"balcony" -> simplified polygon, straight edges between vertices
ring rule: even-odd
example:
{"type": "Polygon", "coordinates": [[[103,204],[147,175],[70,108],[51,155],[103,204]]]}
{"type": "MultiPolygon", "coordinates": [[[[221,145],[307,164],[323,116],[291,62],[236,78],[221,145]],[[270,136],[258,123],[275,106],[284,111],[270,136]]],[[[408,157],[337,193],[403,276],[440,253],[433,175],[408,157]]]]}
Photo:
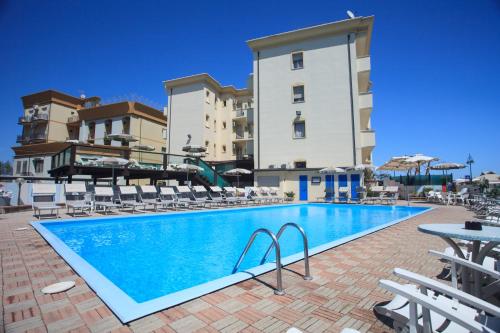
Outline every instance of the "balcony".
{"type": "Polygon", "coordinates": [[[363,94],[359,94],[359,109],[365,109],[372,108],[373,106],[373,94],[371,93],[361,93],[363,94]]]}
{"type": "Polygon", "coordinates": [[[45,133],[32,133],[29,138],[30,142],[35,142],[46,141],[47,137],[45,133]]]}
{"type": "Polygon", "coordinates": [[[80,119],[79,121],[79,117],[78,115],[74,115],[69,117],[68,116],[67,122],[68,124],[72,124],[72,125],[76,123],[77,124],[79,125],[80,119]]]}
{"type": "Polygon", "coordinates": [[[252,108],[241,108],[239,109],[235,109],[233,112],[233,120],[237,121],[240,120],[247,120],[248,118],[248,112],[252,110],[252,108]]]}
{"type": "Polygon", "coordinates": [[[245,132],[235,132],[234,131],[232,140],[235,141],[244,141],[253,140],[253,132],[243,131],[245,132]]]}
{"type": "Polygon", "coordinates": [[[360,138],[361,136],[361,147],[374,147],[375,145],[375,131],[373,130],[362,130],[361,133],[360,138]]]}
{"type": "Polygon", "coordinates": [[[16,143],[24,144],[29,142],[29,137],[26,137],[22,135],[17,135],[16,139],[16,143]]]}
{"type": "Polygon", "coordinates": [[[31,115],[23,116],[18,119],[18,124],[25,124],[35,122],[44,122],[49,120],[49,115],[47,114],[39,114],[37,115],[31,115]]]}
{"type": "Polygon", "coordinates": [[[357,59],[357,65],[358,87],[358,92],[361,93],[365,93],[369,91],[371,86],[370,77],[371,65],[369,56],[365,57],[362,57],[357,59]]]}

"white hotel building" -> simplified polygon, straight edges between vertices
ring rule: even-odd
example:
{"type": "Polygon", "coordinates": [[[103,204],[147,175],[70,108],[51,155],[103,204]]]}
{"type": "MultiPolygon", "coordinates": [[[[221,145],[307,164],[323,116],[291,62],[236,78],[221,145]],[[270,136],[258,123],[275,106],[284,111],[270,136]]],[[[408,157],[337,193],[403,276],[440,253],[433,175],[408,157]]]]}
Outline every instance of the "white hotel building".
{"type": "MultiPolygon", "coordinates": [[[[253,83],[249,84],[247,89],[238,90],[231,87],[222,87],[206,74],[180,79],[166,81],[165,85],[169,99],[169,116],[171,153],[177,152],[186,142],[186,133],[192,134],[195,143],[208,142],[210,160],[226,160],[230,158],[240,158],[236,154],[229,156],[219,149],[220,142],[234,142],[233,130],[220,131],[219,118],[232,113],[217,105],[229,98],[239,99],[242,95],[252,107],[246,118],[249,134],[246,149],[253,154],[255,183],[262,186],[279,186],[283,192],[294,191],[298,200],[309,200],[324,196],[325,185],[330,187],[349,186],[354,196],[356,187],[363,181],[358,171],[333,176],[319,174],[319,169],[330,166],[348,167],[360,164],[371,164],[373,149],[375,145],[375,134],[371,127],[372,95],[370,91],[370,45],[373,22],[373,16],[345,20],[254,39],[247,42],[253,53],[253,83]],[[214,94],[214,114],[209,110],[207,98],[214,94]],[[216,115],[212,123],[210,114],[216,115]]],[[[233,121],[232,126],[238,125],[233,121]]]]}

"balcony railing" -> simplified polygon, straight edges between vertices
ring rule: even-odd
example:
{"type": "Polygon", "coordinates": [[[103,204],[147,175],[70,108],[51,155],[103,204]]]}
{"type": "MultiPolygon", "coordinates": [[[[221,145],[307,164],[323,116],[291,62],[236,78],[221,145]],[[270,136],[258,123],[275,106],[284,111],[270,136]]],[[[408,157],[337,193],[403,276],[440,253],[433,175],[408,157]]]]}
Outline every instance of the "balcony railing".
{"type": "Polygon", "coordinates": [[[16,143],[25,143],[29,141],[29,138],[25,137],[22,135],[17,135],[16,139],[16,143]]]}
{"type": "Polygon", "coordinates": [[[30,115],[19,117],[18,122],[20,124],[28,123],[38,121],[48,121],[49,119],[49,115],[44,113],[43,114],[31,115],[30,115]]]}
{"type": "Polygon", "coordinates": [[[74,115],[69,117],[68,116],[67,123],[75,123],[79,122],[79,117],[78,115],[74,115]]]}
{"type": "Polygon", "coordinates": [[[47,137],[45,133],[34,133],[30,135],[30,141],[35,141],[46,140],[47,137]]]}

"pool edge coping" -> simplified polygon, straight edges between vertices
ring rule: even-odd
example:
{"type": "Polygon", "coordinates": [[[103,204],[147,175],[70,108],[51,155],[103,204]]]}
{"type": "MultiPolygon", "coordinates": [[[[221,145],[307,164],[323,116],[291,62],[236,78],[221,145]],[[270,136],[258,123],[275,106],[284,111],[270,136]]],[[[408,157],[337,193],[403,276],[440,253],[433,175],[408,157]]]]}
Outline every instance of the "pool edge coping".
{"type": "MultiPolygon", "coordinates": [[[[181,290],[147,301],[139,303],[134,300],[89,263],[70,248],[49,230],[43,226],[43,223],[53,223],[71,221],[95,220],[96,216],[73,219],[64,219],[37,221],[31,221],[31,225],[47,242],[54,250],[86,283],[115,315],[119,318],[122,323],[126,323],[186,302],[191,300],[269,272],[276,268],[275,263],[268,263],[226,276],[195,286],[181,290]]],[[[424,209],[410,216],[388,222],[342,238],[309,249],[309,257],[344,244],[431,211],[436,208],[425,206],[411,207],[424,209]]],[[[98,217],[98,219],[121,218],[131,218],[145,216],[151,216],[206,212],[208,210],[200,210],[196,211],[180,211],[134,215],[118,215],[98,217]]],[[[303,251],[281,258],[282,266],[288,265],[304,259],[303,251]]],[[[266,206],[238,207],[228,209],[235,210],[253,208],[259,208],[302,205],[306,204],[333,205],[329,203],[295,203],[289,204],[266,206]]],[[[391,206],[404,208],[409,206],[391,206]]],[[[350,206],[350,204],[333,204],[342,205],[350,206]]],[[[378,205],[370,205],[366,207],[380,206],[378,205]]],[[[381,205],[383,207],[391,207],[381,205]]]]}

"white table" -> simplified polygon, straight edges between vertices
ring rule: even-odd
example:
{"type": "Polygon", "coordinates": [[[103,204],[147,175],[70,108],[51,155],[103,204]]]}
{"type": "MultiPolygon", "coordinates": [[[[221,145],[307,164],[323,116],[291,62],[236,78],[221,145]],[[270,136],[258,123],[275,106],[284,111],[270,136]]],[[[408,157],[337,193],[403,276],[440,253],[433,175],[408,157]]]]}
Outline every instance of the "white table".
{"type": "MultiPolygon", "coordinates": [[[[458,245],[453,239],[458,239],[472,241],[472,246],[471,261],[480,264],[482,264],[486,255],[494,248],[500,244],[500,227],[482,226],[482,230],[469,230],[465,229],[465,224],[423,224],[418,227],[418,230],[424,233],[439,236],[448,244],[453,248],[457,256],[466,259],[458,245]],[[482,242],[486,242],[481,248],[482,242]]],[[[466,269],[462,269],[463,272],[462,277],[464,289],[468,291],[468,278],[466,269]]],[[[479,287],[479,278],[476,276],[474,280],[475,291],[477,292],[479,287]]]]}

